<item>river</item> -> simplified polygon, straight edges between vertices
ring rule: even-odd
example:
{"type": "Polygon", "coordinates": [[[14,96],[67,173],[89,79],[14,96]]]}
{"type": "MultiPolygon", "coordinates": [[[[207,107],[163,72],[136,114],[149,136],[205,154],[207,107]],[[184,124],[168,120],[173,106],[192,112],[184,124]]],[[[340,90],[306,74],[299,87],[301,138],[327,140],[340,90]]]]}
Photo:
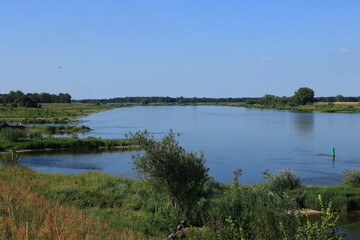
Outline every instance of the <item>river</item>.
{"type": "MultiPolygon", "coordinates": [[[[241,168],[243,174],[239,179],[241,183],[251,184],[263,181],[262,172],[269,168],[270,173],[274,173],[286,167],[295,170],[305,184],[324,185],[335,185],[341,182],[341,175],[344,170],[360,167],[360,151],[358,140],[360,133],[360,114],[306,113],[296,113],[285,111],[250,109],[235,107],[211,106],[140,106],[129,108],[120,108],[90,115],[80,119],[94,131],[79,134],[79,137],[93,136],[108,139],[124,138],[126,133],[146,129],[159,139],[171,129],[176,133],[180,134],[179,141],[185,149],[197,152],[203,150],[211,175],[220,182],[232,182],[234,170],[241,168]],[[336,158],[331,157],[331,147],[336,149],[336,158]]],[[[69,172],[74,173],[89,170],[100,170],[117,175],[133,176],[131,165],[131,152],[105,152],[101,154],[87,153],[87,154],[69,153],[56,154],[48,153],[25,156],[22,161],[23,165],[50,172],[69,172]]]]}

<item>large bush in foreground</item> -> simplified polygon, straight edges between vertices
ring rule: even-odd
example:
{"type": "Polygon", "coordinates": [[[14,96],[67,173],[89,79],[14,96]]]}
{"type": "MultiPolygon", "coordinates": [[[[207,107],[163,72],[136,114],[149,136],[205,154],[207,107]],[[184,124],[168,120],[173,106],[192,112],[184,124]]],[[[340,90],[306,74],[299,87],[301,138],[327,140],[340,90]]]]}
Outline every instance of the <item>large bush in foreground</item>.
{"type": "Polygon", "coordinates": [[[161,141],[158,141],[146,131],[139,131],[134,134],[130,132],[128,137],[143,149],[145,153],[138,153],[133,156],[134,164],[139,176],[149,181],[155,189],[167,193],[174,205],[179,207],[185,218],[191,218],[191,212],[196,203],[204,196],[204,188],[205,184],[209,179],[208,170],[205,166],[205,161],[203,153],[197,154],[190,151],[185,151],[179,144],[174,133],[170,130],[169,134],[163,137],[161,141]]]}

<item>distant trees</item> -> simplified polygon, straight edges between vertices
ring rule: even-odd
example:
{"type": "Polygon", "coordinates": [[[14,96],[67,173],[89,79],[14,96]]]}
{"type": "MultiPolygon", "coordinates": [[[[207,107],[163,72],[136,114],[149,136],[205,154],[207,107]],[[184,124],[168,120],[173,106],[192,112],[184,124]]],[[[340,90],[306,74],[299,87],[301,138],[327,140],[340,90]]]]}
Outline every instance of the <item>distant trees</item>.
{"type": "MultiPolygon", "coordinates": [[[[201,98],[197,97],[193,97],[189,98],[180,96],[181,97],[147,97],[122,97],[106,99],[88,99],[76,100],[76,102],[87,103],[93,103],[97,101],[104,103],[127,103],[142,104],[146,103],[150,104],[154,103],[177,104],[184,104],[207,103],[214,103],[219,102],[226,103],[245,102],[248,98],[209,98],[203,97],[201,98]]],[[[256,101],[260,98],[250,98],[256,101]]]]}
{"type": "Polygon", "coordinates": [[[30,107],[37,107],[38,102],[39,103],[70,103],[71,101],[71,95],[67,93],[59,93],[58,95],[54,94],[45,93],[29,93],[25,94],[21,91],[17,90],[19,91],[11,91],[7,94],[0,94],[0,103],[13,104],[15,105],[13,106],[30,107]]]}
{"type": "Polygon", "coordinates": [[[257,103],[266,106],[279,106],[286,105],[288,102],[288,98],[286,97],[279,97],[274,95],[268,94],[265,95],[257,101],[257,103]]]}
{"type": "Polygon", "coordinates": [[[36,107],[38,106],[36,102],[33,99],[26,95],[24,95],[20,97],[15,100],[14,103],[19,107],[36,107]]]}
{"type": "Polygon", "coordinates": [[[292,101],[294,105],[300,105],[311,104],[313,103],[315,99],[314,98],[314,91],[311,89],[306,87],[302,87],[297,90],[292,98],[292,101]]]}

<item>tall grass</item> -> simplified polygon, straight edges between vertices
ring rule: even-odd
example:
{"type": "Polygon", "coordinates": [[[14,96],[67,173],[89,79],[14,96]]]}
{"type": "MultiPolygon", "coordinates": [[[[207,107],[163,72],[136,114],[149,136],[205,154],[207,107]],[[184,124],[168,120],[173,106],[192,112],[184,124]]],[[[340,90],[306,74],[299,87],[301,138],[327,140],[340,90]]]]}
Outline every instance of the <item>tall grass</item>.
{"type": "Polygon", "coordinates": [[[19,150],[26,150],[49,149],[84,149],[88,150],[95,149],[111,149],[119,147],[120,148],[137,148],[128,140],[107,140],[99,138],[94,138],[90,137],[85,139],[69,138],[63,137],[61,138],[25,138],[21,139],[16,142],[0,141],[0,150],[6,150],[10,149],[19,150]]]}
{"type": "Polygon", "coordinates": [[[26,134],[24,130],[22,129],[8,127],[0,130],[0,139],[4,141],[14,142],[18,142],[21,138],[25,138],[26,136],[26,134]]]}
{"type": "Polygon", "coordinates": [[[52,202],[48,200],[41,194],[29,192],[26,188],[20,187],[14,188],[3,182],[0,182],[0,239],[17,239],[21,240],[32,239],[62,239],[66,240],[91,239],[147,239],[142,233],[136,233],[129,229],[125,229],[121,232],[119,232],[109,226],[109,224],[95,217],[86,216],[75,208],[56,202],[52,202]]]}

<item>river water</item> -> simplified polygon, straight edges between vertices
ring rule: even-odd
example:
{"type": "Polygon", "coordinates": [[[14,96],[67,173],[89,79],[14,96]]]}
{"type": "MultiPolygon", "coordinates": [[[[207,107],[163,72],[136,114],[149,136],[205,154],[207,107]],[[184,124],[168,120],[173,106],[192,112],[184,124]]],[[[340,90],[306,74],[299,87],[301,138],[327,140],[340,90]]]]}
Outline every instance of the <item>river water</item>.
{"type": "MultiPolygon", "coordinates": [[[[341,182],[341,175],[344,170],[360,167],[360,149],[359,145],[360,129],[360,114],[306,113],[296,113],[285,111],[264,110],[217,106],[139,106],[130,108],[121,108],[90,115],[81,119],[84,124],[95,130],[86,133],[80,134],[79,137],[93,136],[108,139],[122,139],[129,130],[133,132],[146,129],[158,138],[163,137],[171,128],[176,133],[180,133],[179,141],[184,148],[197,152],[203,150],[211,175],[221,182],[232,182],[234,171],[241,168],[243,173],[239,180],[246,184],[258,183],[263,181],[262,172],[268,169],[272,174],[286,167],[295,170],[305,184],[324,185],[335,185],[341,182]],[[336,149],[336,158],[331,157],[331,147],[336,149]]],[[[101,170],[115,175],[134,176],[130,162],[132,152],[105,152],[101,154],[95,153],[80,154],[76,153],[67,153],[57,154],[49,153],[24,156],[22,164],[36,169],[51,172],[68,172],[75,173],[88,170],[101,170]]]]}

